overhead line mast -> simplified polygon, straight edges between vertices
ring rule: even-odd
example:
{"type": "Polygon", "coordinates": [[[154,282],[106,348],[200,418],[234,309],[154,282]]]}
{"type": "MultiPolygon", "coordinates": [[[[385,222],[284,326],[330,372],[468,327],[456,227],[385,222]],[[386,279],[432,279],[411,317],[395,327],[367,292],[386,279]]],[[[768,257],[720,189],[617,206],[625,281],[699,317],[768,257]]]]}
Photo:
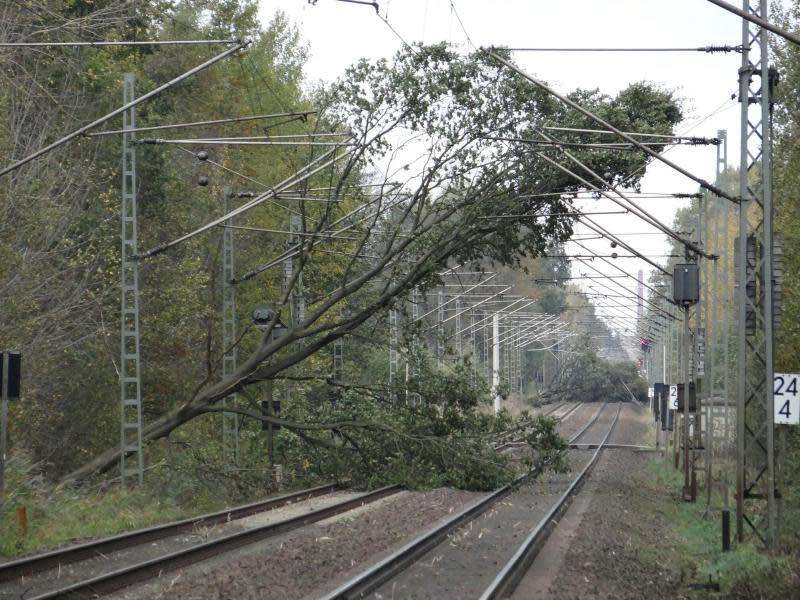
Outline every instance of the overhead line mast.
{"type": "MultiPolygon", "coordinates": [[[[744,541],[746,526],[771,548],[778,547],[780,532],[780,492],[777,488],[775,440],[773,383],[774,369],[773,345],[774,315],[773,311],[775,276],[773,261],[772,146],[772,90],[774,82],[769,65],[769,39],[765,20],[768,10],[768,0],[744,0],[742,31],[744,49],[740,72],[741,138],[740,191],[738,253],[736,270],[738,307],[737,482],[737,538],[744,541]],[[761,185],[750,185],[749,176],[760,171],[761,185]],[[766,500],[766,513],[760,503],[759,498],[766,500]]],[[[721,6],[727,3],[713,2],[721,6]]],[[[800,42],[795,35],[793,41],[800,42]]]]}

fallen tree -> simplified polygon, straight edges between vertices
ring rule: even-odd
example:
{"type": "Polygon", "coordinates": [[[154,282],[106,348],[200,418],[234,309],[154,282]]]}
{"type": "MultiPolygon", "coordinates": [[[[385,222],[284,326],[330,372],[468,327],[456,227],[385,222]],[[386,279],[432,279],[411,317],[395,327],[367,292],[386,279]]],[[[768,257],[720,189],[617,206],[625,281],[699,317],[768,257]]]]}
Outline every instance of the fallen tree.
{"type": "MultiPolygon", "coordinates": [[[[452,264],[475,265],[490,262],[515,268],[523,258],[541,255],[551,243],[566,240],[571,233],[570,194],[582,188],[580,183],[542,159],[524,142],[546,123],[586,128],[583,118],[480,54],[461,56],[442,46],[406,48],[393,61],[359,62],[317,102],[326,107],[318,124],[351,132],[354,143],[343,162],[332,164],[297,188],[301,190],[323,182],[331,189],[324,206],[300,201],[302,228],[297,241],[250,270],[239,282],[255,280],[290,258],[294,263],[293,274],[259,343],[230,377],[212,383],[217,374],[212,368],[190,397],[144,426],[144,441],[160,439],[199,416],[220,411],[219,402],[231,394],[285,372],[406,298],[412,290],[436,284],[439,272],[452,264]],[[290,325],[285,335],[273,340],[272,331],[293,300],[291,291],[301,272],[317,274],[317,286],[302,318],[290,325]],[[372,183],[376,192],[364,195],[361,184],[372,183]]],[[[573,96],[623,129],[669,134],[682,115],[672,95],[647,84],[637,84],[613,98],[582,90],[573,96]]],[[[636,152],[578,150],[574,152],[611,183],[630,177],[647,159],[636,152]]],[[[114,467],[120,459],[120,448],[108,449],[65,477],[65,481],[79,480],[114,467]]],[[[341,423],[284,423],[287,428],[343,428],[341,423]]],[[[634,175],[627,184],[635,186],[639,180],[634,175]]]]}

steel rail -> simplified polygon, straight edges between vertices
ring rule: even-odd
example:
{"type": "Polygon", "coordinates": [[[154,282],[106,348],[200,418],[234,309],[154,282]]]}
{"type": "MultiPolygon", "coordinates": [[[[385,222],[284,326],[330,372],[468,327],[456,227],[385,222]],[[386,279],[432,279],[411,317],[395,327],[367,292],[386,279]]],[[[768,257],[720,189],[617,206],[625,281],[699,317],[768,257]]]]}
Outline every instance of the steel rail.
{"type": "Polygon", "coordinates": [[[27,576],[54,568],[103,555],[115,551],[192,530],[199,525],[211,525],[235,520],[288,504],[324,495],[342,488],[334,483],[315,487],[256,502],[181,520],[127,532],[104,538],[74,545],[0,564],[0,582],[10,581],[18,577],[27,576]]]}
{"type": "Polygon", "coordinates": [[[558,417],[559,423],[564,421],[575,413],[584,403],[577,403],[566,412],[558,417]]]}
{"type": "Polygon", "coordinates": [[[400,485],[392,485],[359,495],[358,497],[274,523],[237,532],[229,535],[107,573],[35,596],[29,600],[48,600],[58,598],[94,598],[100,595],[108,594],[137,583],[156,577],[165,572],[191,565],[199,561],[302,527],[351,510],[394,494],[401,490],[400,485]]]}
{"type": "Polygon", "coordinates": [[[539,522],[514,554],[480,597],[480,600],[491,600],[509,597],[522,579],[549,535],[557,525],[558,521],[566,511],[575,495],[580,489],[587,475],[596,463],[603,448],[618,422],[622,405],[620,401],[614,419],[608,431],[588,462],[556,503],[539,522]]]}
{"type": "MultiPolygon", "coordinates": [[[[435,527],[425,532],[390,555],[349,580],[334,590],[322,596],[320,600],[331,600],[363,598],[397,575],[447,538],[448,534],[457,528],[473,520],[530,478],[541,474],[541,469],[537,469],[520,477],[512,483],[503,486],[471,504],[435,527]]],[[[605,404],[589,423],[594,423],[605,404]]]]}
{"type": "Polygon", "coordinates": [[[601,406],[599,410],[595,413],[591,420],[575,434],[572,436],[568,442],[568,444],[574,444],[588,429],[591,426],[595,423],[604,409],[608,403],[604,402],[601,406]]]}
{"type": "Polygon", "coordinates": [[[444,540],[452,530],[474,519],[512,492],[514,488],[529,478],[538,475],[539,471],[533,471],[510,483],[503,486],[471,504],[432,529],[427,531],[384,559],[370,567],[331,592],[323,596],[319,600],[362,598],[402,571],[444,540]]]}

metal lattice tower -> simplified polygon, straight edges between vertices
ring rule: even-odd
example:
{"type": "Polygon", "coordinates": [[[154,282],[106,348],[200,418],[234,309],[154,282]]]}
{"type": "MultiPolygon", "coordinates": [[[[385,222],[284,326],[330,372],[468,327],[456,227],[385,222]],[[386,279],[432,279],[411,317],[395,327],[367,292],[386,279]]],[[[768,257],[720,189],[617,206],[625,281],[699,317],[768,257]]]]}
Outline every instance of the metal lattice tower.
{"type": "MultiPolygon", "coordinates": [[[[291,321],[293,327],[297,327],[305,320],[305,300],[303,284],[303,276],[302,269],[300,269],[291,296],[291,321]]],[[[302,215],[292,215],[290,218],[290,232],[289,241],[290,245],[295,245],[299,244],[299,235],[302,230],[302,215]]]]}
{"type": "Polygon", "coordinates": [[[638,273],[637,284],[637,292],[638,296],[637,303],[637,321],[640,322],[642,321],[644,312],[644,289],[643,270],[639,269],[638,273]]]}
{"type": "Polygon", "coordinates": [[[333,343],[333,381],[340,384],[343,380],[343,374],[344,362],[343,364],[344,350],[343,341],[341,338],[337,338],[333,343]]]}
{"type": "MultiPolygon", "coordinates": [[[[121,447],[120,468],[122,485],[130,477],[136,477],[141,484],[143,477],[142,427],[140,356],[140,330],[138,262],[135,258],[138,252],[136,153],[134,132],[122,134],[122,200],[121,223],[121,358],[120,365],[121,399],[120,403],[121,421],[121,447]]],[[[128,104],[135,99],[135,82],[133,73],[125,73],[123,81],[123,103],[128,104]]],[[[123,130],[131,130],[136,128],[135,107],[123,112],[123,130]]]]}
{"type": "Polygon", "coordinates": [[[398,313],[396,309],[389,309],[389,385],[396,383],[399,370],[399,350],[398,313]]]}
{"type": "Polygon", "coordinates": [[[521,398],[524,392],[525,376],[525,371],[524,367],[525,363],[525,358],[526,354],[524,352],[525,348],[525,344],[520,344],[518,348],[518,361],[519,369],[518,367],[519,381],[519,391],[521,398]]]}
{"type": "Polygon", "coordinates": [[[473,366],[476,370],[480,363],[475,326],[476,328],[476,313],[474,308],[470,308],[470,337],[471,349],[473,360],[473,366]]]}
{"type": "MultiPolygon", "coordinates": [[[[487,379],[491,380],[492,374],[491,366],[490,361],[490,338],[486,328],[482,328],[483,346],[483,362],[484,372],[487,379]]],[[[484,316],[484,318],[489,318],[491,317],[484,316]]]]}
{"type": "Polygon", "coordinates": [[[445,317],[444,298],[444,294],[442,290],[439,290],[437,297],[438,301],[437,308],[437,327],[436,331],[437,337],[437,355],[438,363],[440,367],[443,365],[445,349],[444,342],[444,327],[443,322],[445,317]]]}
{"type": "MultiPolygon", "coordinates": [[[[420,344],[416,330],[412,330],[410,360],[406,360],[405,370],[406,386],[405,400],[407,404],[415,405],[419,404],[419,399],[417,393],[410,393],[408,389],[408,383],[411,378],[417,376],[417,371],[418,349],[420,344]]],[[[411,311],[412,327],[416,325],[420,316],[420,305],[422,299],[417,288],[413,288],[411,295],[411,311]]]]}
{"type": "MultiPolygon", "coordinates": [[[[711,252],[721,257],[712,264],[710,276],[714,288],[722,293],[711,296],[711,288],[706,287],[704,292],[706,299],[705,306],[708,337],[707,341],[706,366],[708,383],[704,395],[709,401],[706,405],[707,436],[706,443],[708,458],[706,478],[707,482],[707,505],[711,504],[714,481],[714,465],[727,460],[725,443],[730,439],[729,434],[728,356],[728,339],[731,311],[728,295],[728,262],[730,255],[728,228],[730,222],[728,200],[707,194],[706,199],[711,216],[708,222],[711,226],[706,228],[711,240],[711,252]],[[721,420],[724,424],[721,432],[713,429],[721,420]]],[[[715,185],[722,186],[722,174],[727,170],[727,131],[721,129],[716,133],[720,143],[717,147],[715,185]]],[[[727,485],[722,485],[723,505],[727,509],[728,495],[727,485]]],[[[727,469],[722,469],[719,473],[725,473],[727,469]]]]}
{"type": "Polygon", "coordinates": [[[501,361],[500,356],[501,351],[500,338],[500,320],[499,313],[495,312],[492,316],[492,389],[494,400],[494,411],[497,415],[502,408],[502,402],[499,394],[501,361]]]}
{"type": "MultiPolygon", "coordinates": [[[[778,507],[779,501],[775,483],[776,458],[774,440],[773,409],[773,238],[771,108],[768,31],[743,19],[742,24],[742,66],[739,72],[741,113],[741,145],[739,225],[737,275],[738,320],[737,443],[737,538],[744,541],[746,526],[768,546],[775,547],[779,538],[778,507]],[[760,181],[751,187],[750,177],[760,173],[760,181]]],[[[768,0],[744,0],[743,9],[752,15],[768,19],[768,0]]]]}
{"type": "MultiPolygon", "coordinates": [[[[222,294],[223,351],[222,364],[222,376],[224,380],[233,375],[237,367],[236,329],[235,287],[232,282],[235,276],[234,251],[234,240],[233,219],[229,219],[223,229],[222,294]]],[[[239,458],[239,423],[238,414],[231,412],[223,412],[223,456],[225,464],[230,465],[238,464],[239,458]]],[[[223,190],[223,210],[226,215],[231,211],[231,203],[232,193],[229,187],[223,190]]],[[[222,406],[236,406],[237,394],[231,394],[222,400],[222,406]]]]}
{"type": "Polygon", "coordinates": [[[455,301],[455,319],[456,337],[455,339],[457,356],[460,358],[462,354],[462,337],[461,333],[462,328],[461,311],[461,299],[457,298],[455,301]]]}

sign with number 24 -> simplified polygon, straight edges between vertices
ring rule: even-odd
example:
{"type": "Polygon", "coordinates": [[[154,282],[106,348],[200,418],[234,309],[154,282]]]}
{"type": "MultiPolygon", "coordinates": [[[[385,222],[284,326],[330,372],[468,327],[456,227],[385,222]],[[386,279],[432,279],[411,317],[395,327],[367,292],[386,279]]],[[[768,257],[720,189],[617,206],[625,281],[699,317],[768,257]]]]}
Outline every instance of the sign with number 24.
{"type": "Polygon", "coordinates": [[[800,424],[800,393],[798,389],[798,379],[800,379],[800,374],[796,374],[774,373],[774,423],[796,425],[800,424]]]}

